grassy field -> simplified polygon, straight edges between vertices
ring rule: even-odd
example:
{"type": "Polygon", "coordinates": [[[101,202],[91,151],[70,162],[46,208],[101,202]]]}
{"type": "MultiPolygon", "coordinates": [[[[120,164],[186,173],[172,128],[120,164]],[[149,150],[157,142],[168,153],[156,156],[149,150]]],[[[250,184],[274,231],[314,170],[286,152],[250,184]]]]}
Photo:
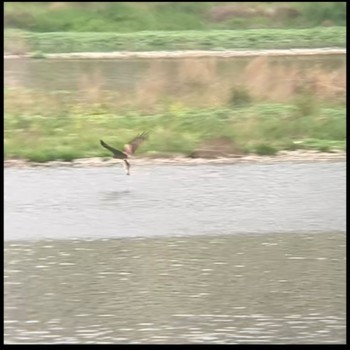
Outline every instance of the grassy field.
{"type": "Polygon", "coordinates": [[[14,30],[6,30],[4,37],[4,51],[8,53],[17,54],[34,53],[41,58],[48,53],[93,52],[134,51],[175,50],[212,50],[241,49],[279,49],[302,48],[345,47],[346,43],[346,34],[345,27],[319,27],[304,29],[260,29],[238,30],[190,31],[161,31],[157,32],[149,31],[130,33],[92,33],[62,32],[40,33],[26,32],[14,30]]]}
{"type": "Polygon", "coordinates": [[[60,113],[49,111],[45,113],[6,113],[4,121],[4,136],[5,160],[18,158],[41,162],[61,159],[69,161],[78,158],[102,156],[109,156],[108,152],[99,146],[100,137],[117,147],[122,147],[124,143],[141,131],[151,131],[150,140],[141,147],[139,154],[153,156],[177,154],[188,155],[197,148],[206,148],[213,141],[224,140],[232,153],[254,153],[264,155],[274,154],[279,150],[312,149],[327,151],[334,149],[345,149],[346,131],[346,107],[322,107],[314,105],[311,101],[296,100],[294,104],[258,103],[242,107],[228,108],[191,108],[181,105],[168,105],[162,112],[149,114],[133,111],[118,113],[104,110],[100,107],[86,109],[72,106],[60,113]]]}
{"type": "Polygon", "coordinates": [[[243,70],[220,77],[216,60],[183,60],[177,67],[177,81],[171,80],[161,63],[154,61],[145,75],[136,84],[133,91],[117,91],[105,89],[103,75],[87,76],[73,91],[52,91],[27,89],[18,85],[5,89],[4,142],[6,159],[21,158],[33,161],[68,160],[87,157],[108,156],[108,152],[99,145],[99,138],[119,147],[141,131],[151,131],[150,138],[140,149],[139,155],[156,156],[169,156],[173,154],[188,155],[199,149],[217,149],[224,145],[226,153],[238,153],[275,154],[278,150],[315,149],[321,151],[330,151],[334,149],[345,149],[346,139],[346,63],[341,60],[331,69],[326,69],[316,64],[305,71],[297,64],[277,64],[265,57],[255,57],[243,70]]]}
{"type": "MultiPolygon", "coordinates": [[[[346,133],[345,80],[344,68],[340,67],[325,73],[316,67],[301,75],[294,66],[287,70],[268,64],[265,58],[258,58],[250,64],[243,86],[229,77],[218,81],[214,63],[206,65],[201,61],[184,60],[179,76],[180,82],[171,96],[165,95],[166,77],[161,75],[156,62],[150,78],[139,82],[137,97],[110,95],[99,89],[99,83],[94,80],[75,93],[26,91],[18,85],[15,90],[5,89],[4,141],[6,159],[20,158],[41,162],[60,159],[69,160],[86,157],[110,156],[99,144],[100,137],[118,147],[141,131],[151,131],[150,138],[140,149],[140,155],[153,156],[190,153],[197,149],[201,149],[224,143],[227,152],[238,153],[275,154],[278,150],[313,149],[324,151],[345,148],[346,133]]],[[[237,50],[346,47],[346,2],[260,2],[246,3],[202,2],[196,3],[146,2],[70,2],[5,2],[4,52],[8,54],[29,54],[34,58],[43,58],[50,53],[177,50],[237,50]]]]}
{"type": "Polygon", "coordinates": [[[265,28],[309,28],[322,25],[333,26],[346,26],[346,2],[235,2],[231,3],[221,2],[110,2],[4,2],[4,18],[5,28],[12,28],[35,32],[115,32],[124,33],[140,31],[199,30],[265,28]]]}

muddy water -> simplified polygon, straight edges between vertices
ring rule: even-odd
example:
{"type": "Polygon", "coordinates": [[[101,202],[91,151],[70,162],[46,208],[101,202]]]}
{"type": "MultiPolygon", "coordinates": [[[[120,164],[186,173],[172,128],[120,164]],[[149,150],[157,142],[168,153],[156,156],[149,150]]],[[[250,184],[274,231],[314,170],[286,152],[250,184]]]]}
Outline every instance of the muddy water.
{"type": "Polygon", "coordinates": [[[5,329],[5,343],[298,343],[345,343],[345,162],[311,164],[160,166],[135,166],[130,177],[125,176],[121,167],[95,168],[5,169],[5,329]]]}

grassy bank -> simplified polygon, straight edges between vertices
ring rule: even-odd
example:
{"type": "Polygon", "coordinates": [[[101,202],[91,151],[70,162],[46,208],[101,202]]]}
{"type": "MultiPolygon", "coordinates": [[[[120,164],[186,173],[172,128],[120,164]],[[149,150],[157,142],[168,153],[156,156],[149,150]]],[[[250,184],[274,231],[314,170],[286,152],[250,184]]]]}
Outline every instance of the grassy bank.
{"type": "Polygon", "coordinates": [[[308,28],[322,25],[333,26],[346,26],[346,2],[236,2],[232,3],[216,2],[96,2],[4,2],[4,17],[5,27],[36,32],[116,32],[123,33],[147,30],[152,31],[234,29],[263,28],[308,28]]]}
{"type": "Polygon", "coordinates": [[[40,33],[26,32],[14,30],[6,30],[4,37],[4,49],[6,53],[21,54],[33,52],[42,54],[51,53],[90,52],[135,51],[170,50],[214,50],[237,49],[279,49],[302,48],[345,47],[346,39],[345,27],[318,27],[305,29],[261,29],[239,30],[191,31],[180,31],[158,32],[147,31],[131,33],[90,33],[62,32],[40,33]]]}
{"type": "Polygon", "coordinates": [[[14,159],[19,158],[32,161],[43,162],[60,159],[65,160],[88,157],[110,156],[99,144],[100,137],[117,147],[122,147],[124,143],[141,131],[151,131],[150,139],[140,149],[139,155],[156,155],[189,154],[197,149],[209,149],[224,145],[226,153],[254,153],[264,155],[275,154],[278,150],[315,149],[322,151],[330,151],[334,149],[345,149],[346,127],[345,107],[317,107],[297,101],[293,104],[283,104],[261,103],[243,107],[206,109],[190,108],[178,105],[170,105],[161,112],[149,114],[133,111],[118,113],[112,113],[100,108],[83,110],[77,106],[57,114],[51,112],[31,114],[5,114],[4,130],[5,159],[14,159]]]}

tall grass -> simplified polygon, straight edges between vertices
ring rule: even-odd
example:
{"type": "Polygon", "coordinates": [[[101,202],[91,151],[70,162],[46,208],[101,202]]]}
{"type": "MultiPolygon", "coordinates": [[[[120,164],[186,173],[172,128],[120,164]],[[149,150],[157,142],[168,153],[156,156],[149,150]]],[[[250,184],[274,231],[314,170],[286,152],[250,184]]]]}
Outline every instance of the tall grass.
{"type": "Polygon", "coordinates": [[[237,72],[220,77],[218,59],[200,60],[182,60],[177,67],[176,73],[170,80],[167,66],[155,60],[146,75],[138,83],[133,94],[105,90],[103,77],[96,73],[82,78],[80,89],[72,92],[27,90],[20,86],[5,89],[4,146],[6,159],[22,158],[34,161],[46,161],[59,159],[70,160],[82,157],[109,156],[107,152],[98,144],[101,137],[118,148],[140,131],[151,131],[150,140],[140,148],[140,155],[155,155],[179,153],[188,155],[197,149],[214,149],[223,143],[228,153],[242,153],[275,154],[278,150],[313,149],[328,151],[337,148],[344,149],[346,137],[346,106],[345,101],[346,83],[345,64],[340,64],[329,70],[316,65],[304,70],[294,62],[284,65],[277,64],[274,60],[263,57],[253,59],[237,72]]]}
{"type": "Polygon", "coordinates": [[[169,105],[182,107],[182,105],[199,108],[216,108],[227,107],[234,108],[251,105],[257,102],[297,103],[301,114],[311,111],[320,104],[330,104],[345,105],[346,99],[346,68],[345,59],[334,60],[333,67],[329,65],[322,66],[309,64],[305,65],[295,60],[283,61],[265,57],[257,57],[245,62],[241,62],[231,65],[222,65],[220,60],[214,58],[204,59],[183,59],[170,67],[162,60],[153,60],[147,69],[128,91],[119,88],[111,89],[105,80],[105,76],[95,71],[82,75],[80,81],[72,81],[72,86],[78,87],[71,91],[51,91],[28,90],[17,84],[5,90],[5,110],[11,113],[38,113],[64,112],[71,107],[79,110],[104,111],[114,110],[123,112],[133,110],[156,113],[163,111],[169,105]]]}

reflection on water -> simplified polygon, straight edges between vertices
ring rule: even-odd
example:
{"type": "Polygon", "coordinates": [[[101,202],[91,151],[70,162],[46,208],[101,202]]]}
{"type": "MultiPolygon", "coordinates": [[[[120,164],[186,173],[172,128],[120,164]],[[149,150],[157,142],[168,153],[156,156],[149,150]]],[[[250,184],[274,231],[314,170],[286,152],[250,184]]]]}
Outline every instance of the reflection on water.
{"type": "Polygon", "coordinates": [[[102,194],[101,198],[105,201],[117,202],[120,199],[127,195],[130,195],[132,192],[129,190],[121,190],[119,191],[107,191],[102,194]]]}
{"type": "Polygon", "coordinates": [[[35,242],[13,241],[5,242],[5,343],[243,343],[345,343],[345,233],[321,233],[315,234],[279,233],[273,234],[247,234],[161,238],[132,238],[85,240],[43,240],[35,242]]]}

